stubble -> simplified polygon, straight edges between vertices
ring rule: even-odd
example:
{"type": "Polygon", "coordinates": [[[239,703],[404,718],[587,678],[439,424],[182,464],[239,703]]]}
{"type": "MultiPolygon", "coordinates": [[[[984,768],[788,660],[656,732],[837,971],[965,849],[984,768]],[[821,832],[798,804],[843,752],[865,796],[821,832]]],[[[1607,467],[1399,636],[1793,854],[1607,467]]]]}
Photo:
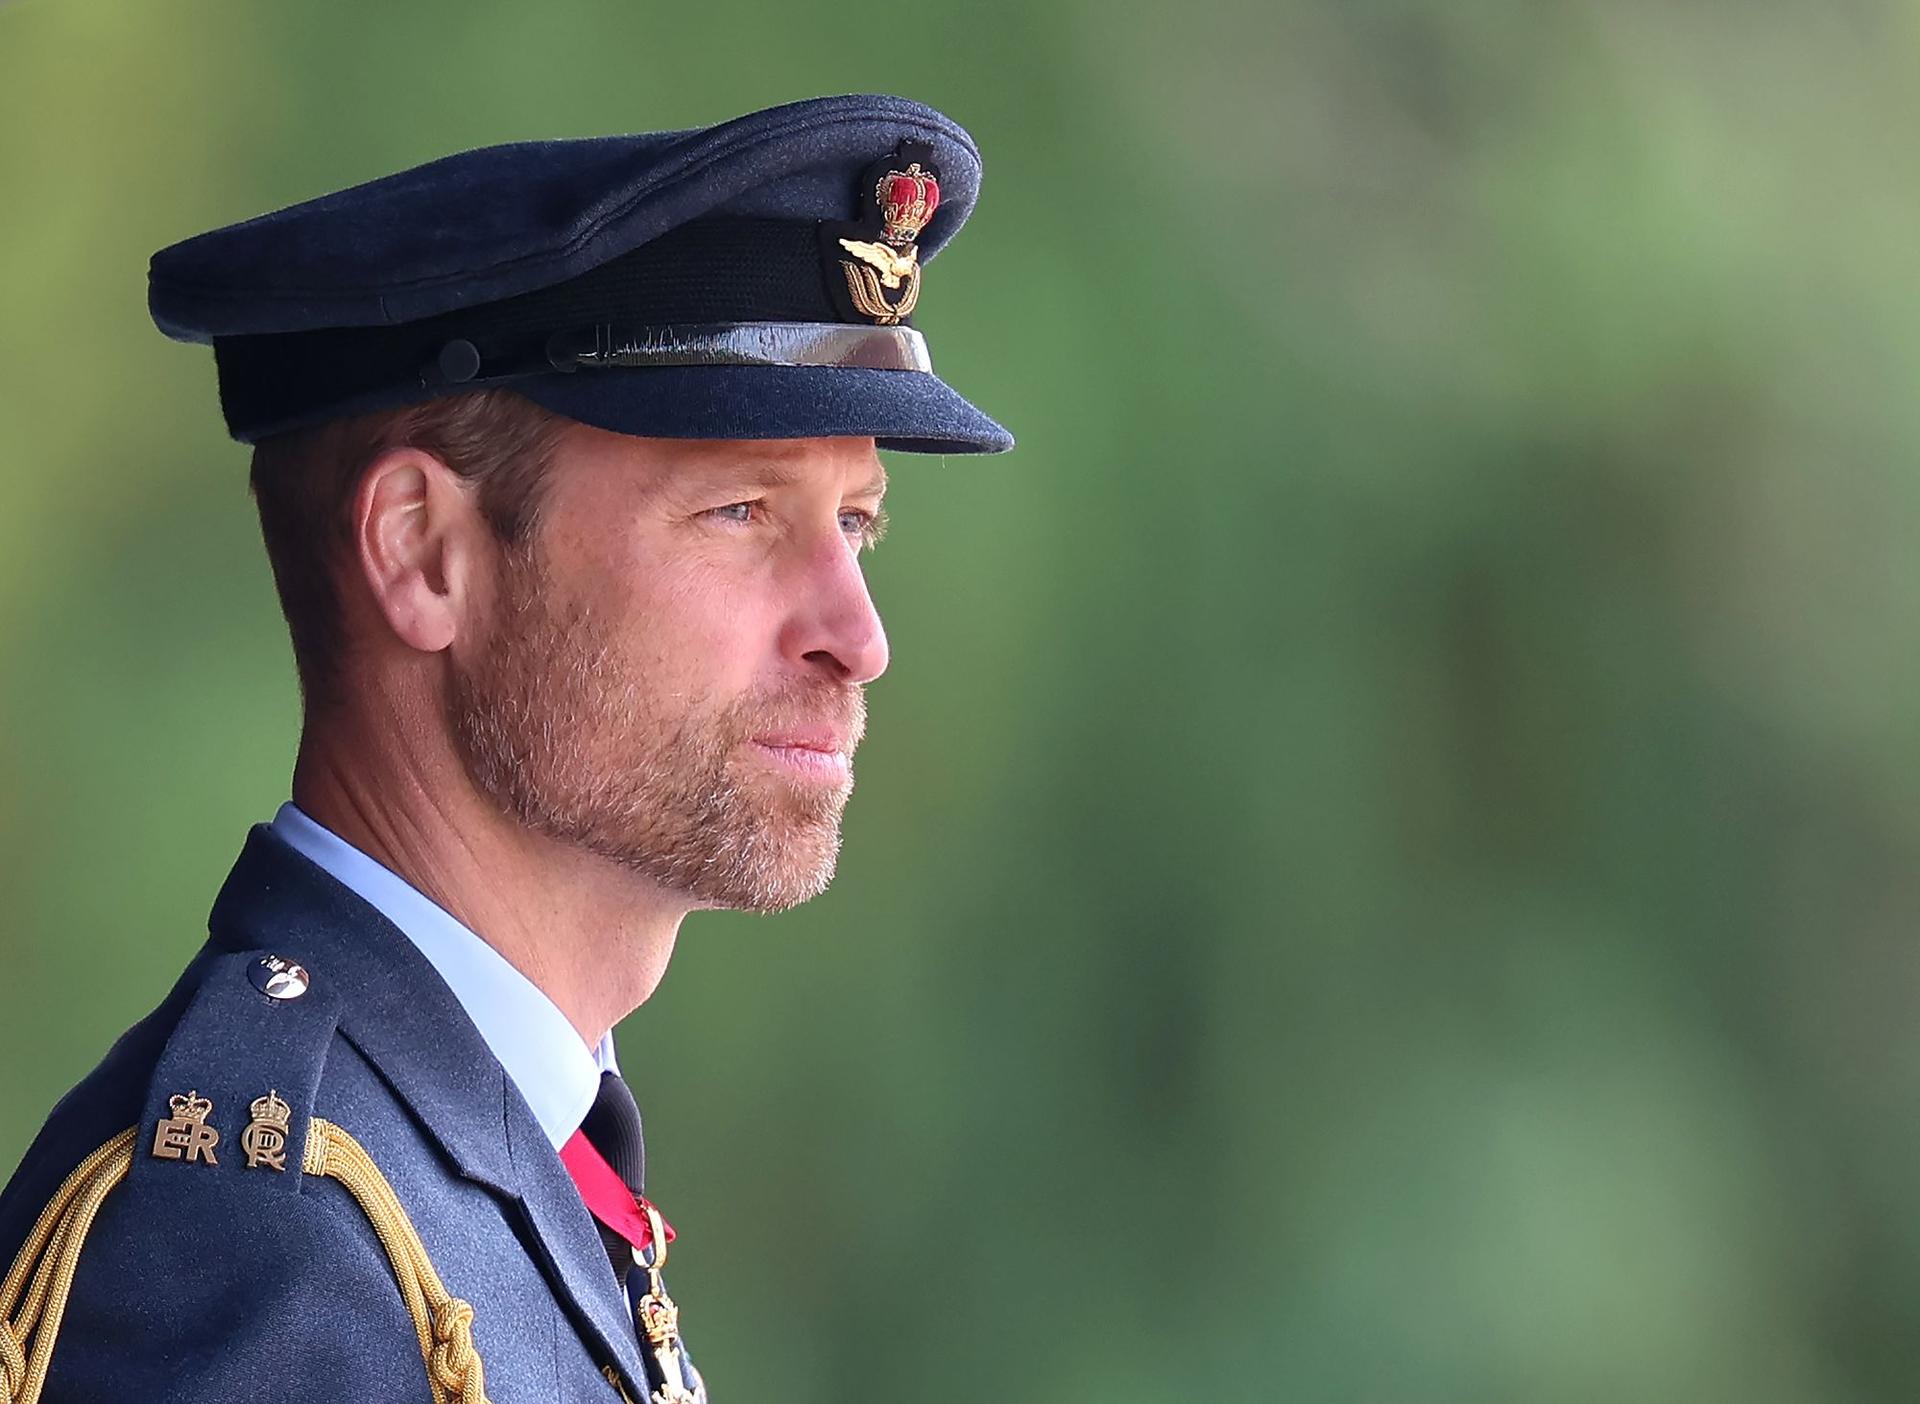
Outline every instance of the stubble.
{"type": "Polygon", "coordinates": [[[468,668],[455,667],[449,698],[450,725],[473,783],[515,820],[541,835],[594,852],[702,905],[766,912],[786,909],[822,893],[832,879],[840,846],[840,821],[852,785],[828,786],[784,776],[751,755],[752,737],[792,724],[831,724],[857,744],[866,719],[861,690],[824,681],[757,692],[725,702],[675,695],[651,680],[652,668],[635,641],[616,636],[605,613],[559,607],[536,555],[509,550],[495,625],[479,657],[468,668]]]}

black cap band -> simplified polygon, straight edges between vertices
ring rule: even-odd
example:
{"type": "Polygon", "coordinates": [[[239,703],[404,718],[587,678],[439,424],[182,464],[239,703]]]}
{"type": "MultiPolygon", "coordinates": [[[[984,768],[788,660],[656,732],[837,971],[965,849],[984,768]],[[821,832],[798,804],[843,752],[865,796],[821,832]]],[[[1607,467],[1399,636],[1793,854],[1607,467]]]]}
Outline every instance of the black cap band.
{"type": "Polygon", "coordinates": [[[909,327],[866,327],[832,323],[784,323],[758,322],[671,326],[626,326],[606,323],[553,333],[542,345],[487,360],[473,343],[462,338],[447,342],[420,374],[423,385],[445,389],[478,388],[545,372],[673,366],[790,366],[855,368],[929,373],[933,370],[923,335],[909,327]]]}

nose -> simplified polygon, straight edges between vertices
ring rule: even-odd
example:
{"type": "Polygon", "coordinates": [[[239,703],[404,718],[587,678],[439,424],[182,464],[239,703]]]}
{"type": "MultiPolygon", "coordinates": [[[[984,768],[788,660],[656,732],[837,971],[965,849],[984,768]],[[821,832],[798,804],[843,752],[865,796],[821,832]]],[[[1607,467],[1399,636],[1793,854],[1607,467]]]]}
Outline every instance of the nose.
{"type": "Polygon", "coordinates": [[[795,604],[782,631],[781,652],[807,669],[822,674],[837,682],[858,685],[873,681],[884,672],[890,658],[884,628],[867,587],[857,554],[837,529],[810,549],[795,590],[795,604]]]}

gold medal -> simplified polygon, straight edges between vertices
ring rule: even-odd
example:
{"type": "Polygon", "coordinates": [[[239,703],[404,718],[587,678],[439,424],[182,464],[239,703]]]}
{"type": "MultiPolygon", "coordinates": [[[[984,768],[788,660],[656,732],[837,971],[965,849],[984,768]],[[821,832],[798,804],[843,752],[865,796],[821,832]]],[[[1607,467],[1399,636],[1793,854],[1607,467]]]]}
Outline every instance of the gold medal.
{"type": "Polygon", "coordinates": [[[654,1356],[663,1383],[650,1396],[649,1404],[708,1404],[703,1381],[685,1357],[678,1329],[678,1309],[664,1288],[661,1270],[667,1259],[667,1239],[664,1223],[653,1205],[643,1199],[638,1201],[647,1218],[651,1236],[652,1262],[639,1264],[648,1272],[648,1289],[635,1306],[636,1320],[654,1356]],[[695,1383],[694,1391],[685,1386],[689,1375],[695,1383]]]}

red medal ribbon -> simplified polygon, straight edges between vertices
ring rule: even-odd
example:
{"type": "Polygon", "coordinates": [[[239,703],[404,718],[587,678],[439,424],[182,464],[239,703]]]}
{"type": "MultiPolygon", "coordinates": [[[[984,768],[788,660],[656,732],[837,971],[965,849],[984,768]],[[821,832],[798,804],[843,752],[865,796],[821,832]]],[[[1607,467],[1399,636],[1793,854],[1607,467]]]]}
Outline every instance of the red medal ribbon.
{"type": "MultiPolygon", "coordinates": [[[[644,1207],[657,1208],[631,1191],[604,1157],[587,1138],[583,1131],[576,1131],[560,1150],[560,1158],[593,1216],[628,1242],[643,1259],[653,1240],[644,1207]]],[[[677,1237],[675,1230],[662,1219],[666,1240],[669,1244],[677,1237]]]]}

